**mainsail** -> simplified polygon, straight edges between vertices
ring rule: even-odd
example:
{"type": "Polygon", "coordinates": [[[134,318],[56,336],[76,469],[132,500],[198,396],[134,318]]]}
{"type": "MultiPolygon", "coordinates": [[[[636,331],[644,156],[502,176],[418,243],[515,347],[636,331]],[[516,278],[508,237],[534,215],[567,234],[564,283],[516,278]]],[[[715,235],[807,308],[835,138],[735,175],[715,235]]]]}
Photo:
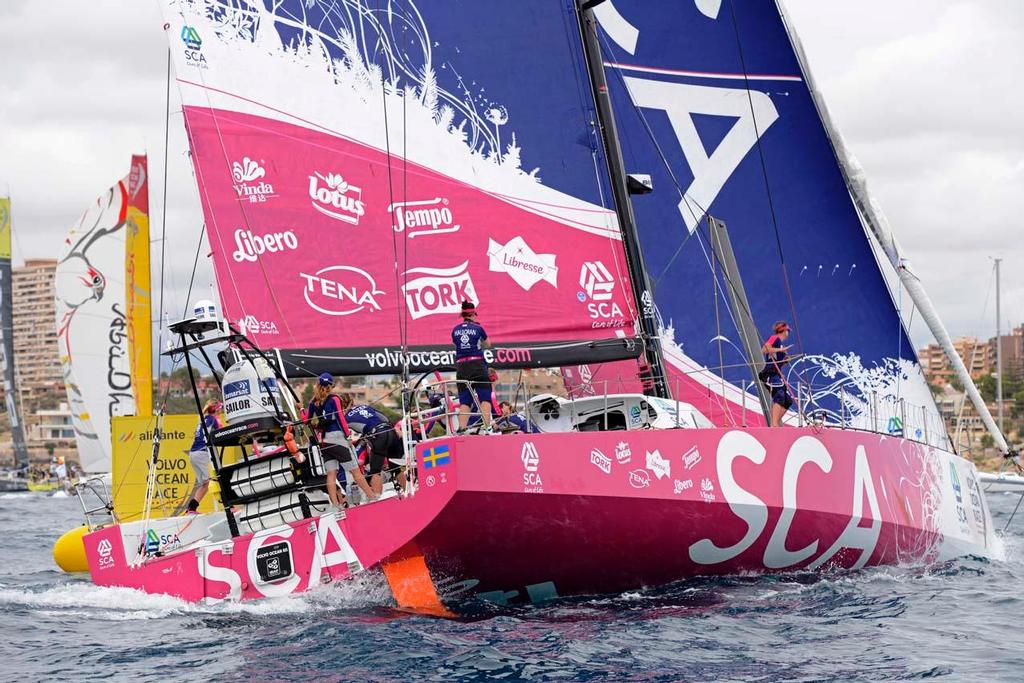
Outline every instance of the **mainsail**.
{"type": "Polygon", "coordinates": [[[12,227],[10,198],[0,198],[0,366],[4,391],[6,411],[10,422],[15,463],[17,469],[28,467],[29,457],[17,396],[13,334],[12,263],[12,227]]]}
{"type": "Polygon", "coordinates": [[[63,374],[73,421],[80,462],[85,472],[107,472],[111,466],[111,416],[137,414],[139,406],[151,405],[151,379],[149,350],[148,275],[148,198],[145,157],[134,156],[131,173],[99,197],[67,235],[55,273],[56,320],[63,374]],[[133,357],[140,364],[141,372],[132,368],[133,357]],[[139,350],[133,355],[131,344],[133,338],[139,350]],[[145,334],[140,334],[137,327],[145,327],[145,334]],[[145,378],[141,385],[132,379],[145,378]]]}
{"type": "Polygon", "coordinates": [[[790,340],[803,355],[787,372],[792,388],[800,391],[806,411],[824,411],[832,422],[923,439],[945,435],[898,310],[904,303],[888,289],[882,269],[853,202],[775,1],[642,3],[638,0],[607,0],[595,9],[602,23],[604,57],[630,171],[652,174],[656,192],[634,201],[645,258],[655,284],[655,299],[664,323],[663,343],[672,386],[679,397],[699,405],[718,425],[737,424],[745,412],[757,410],[758,399],[747,391],[753,375],[737,337],[736,316],[749,314],[766,336],[775,320],[788,320],[796,331],[790,340]],[[705,218],[709,213],[727,224],[751,310],[738,312],[730,305],[726,285],[711,248],[705,218]]]}
{"type": "Polygon", "coordinates": [[[229,3],[212,0],[164,0],[164,4],[217,280],[226,316],[241,323],[261,345],[282,348],[286,361],[306,371],[364,374],[451,366],[451,329],[463,300],[478,302],[482,321],[495,345],[492,361],[498,366],[520,367],[636,357],[642,351],[635,338],[636,312],[602,150],[594,129],[594,109],[575,9],[565,3],[531,2],[477,4],[434,1],[379,3],[353,0],[229,3]]]}

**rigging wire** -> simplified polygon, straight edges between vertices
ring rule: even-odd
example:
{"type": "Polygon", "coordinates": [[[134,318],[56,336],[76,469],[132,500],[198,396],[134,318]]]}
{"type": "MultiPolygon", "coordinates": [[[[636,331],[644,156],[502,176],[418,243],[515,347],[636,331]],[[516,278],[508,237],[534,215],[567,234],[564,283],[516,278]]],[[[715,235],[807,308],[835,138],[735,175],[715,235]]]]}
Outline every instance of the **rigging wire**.
{"type": "MultiPolygon", "coordinates": [[[[395,231],[391,228],[392,247],[394,258],[394,272],[396,312],[401,350],[402,374],[403,382],[408,381],[408,314],[403,315],[403,278],[407,286],[408,261],[404,260],[407,253],[407,245],[403,250],[403,263],[399,263],[398,237],[395,231]],[[404,266],[405,271],[400,276],[400,271],[404,266]]],[[[385,148],[387,163],[389,205],[395,209],[395,197],[388,111],[387,77],[384,69],[380,68],[385,148]]],[[[405,147],[405,93],[403,92],[403,158],[407,163],[407,153],[405,147]]],[[[393,87],[397,88],[398,78],[392,71],[393,87]]],[[[377,12],[381,11],[379,0],[377,4],[377,12]]],[[[403,182],[405,182],[405,174],[403,168],[403,182]]],[[[403,243],[407,239],[403,233],[403,243]]]]}
{"type": "Polygon", "coordinates": [[[157,365],[159,378],[160,358],[160,353],[163,346],[163,323],[165,311],[165,283],[166,261],[168,168],[170,115],[170,105],[172,54],[168,47],[167,62],[165,112],[165,131],[163,169],[162,208],[161,222],[160,281],[157,345],[158,360],[157,365]]]}
{"type": "Polygon", "coordinates": [[[774,200],[769,180],[766,160],[753,102],[747,68],[745,62],[737,19],[734,0],[729,0],[730,10],[736,42],[737,50],[744,81],[744,88],[747,95],[748,103],[755,134],[755,139],[770,213],[782,272],[784,286],[793,318],[793,327],[796,333],[798,347],[803,348],[794,299],[788,276],[788,270],[786,266],[777,216],[774,205],[774,200]]]}

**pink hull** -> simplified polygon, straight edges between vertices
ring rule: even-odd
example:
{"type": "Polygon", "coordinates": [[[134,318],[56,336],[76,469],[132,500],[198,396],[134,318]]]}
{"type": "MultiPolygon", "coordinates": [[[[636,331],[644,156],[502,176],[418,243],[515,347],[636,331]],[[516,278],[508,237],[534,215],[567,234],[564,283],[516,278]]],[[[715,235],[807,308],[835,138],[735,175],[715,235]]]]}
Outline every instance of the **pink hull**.
{"type": "Polygon", "coordinates": [[[418,448],[420,490],[410,500],[389,500],[349,510],[345,520],[328,515],[219,545],[194,547],[129,569],[120,545],[122,532],[116,526],[85,537],[93,578],[98,584],[130,586],[196,600],[204,597],[244,599],[295,592],[416,551],[421,552],[441,597],[479,593],[498,602],[541,599],[557,595],[615,592],[701,575],[746,572],[774,572],[930,562],[966,553],[997,557],[991,521],[970,462],[907,440],[856,431],[795,429],[710,429],[465,437],[429,442],[435,456],[424,461],[425,445],[418,448]],[[295,575],[265,583],[257,576],[256,555],[279,551],[286,540],[295,575]],[[105,558],[97,550],[102,538],[112,543],[105,558]]]}

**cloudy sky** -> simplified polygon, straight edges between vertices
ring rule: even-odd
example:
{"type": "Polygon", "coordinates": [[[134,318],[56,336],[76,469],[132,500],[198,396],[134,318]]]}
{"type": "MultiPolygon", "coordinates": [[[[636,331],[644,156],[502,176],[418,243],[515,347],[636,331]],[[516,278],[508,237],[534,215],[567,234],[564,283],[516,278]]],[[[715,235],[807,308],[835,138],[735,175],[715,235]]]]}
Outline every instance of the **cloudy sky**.
{"type": "MultiPolygon", "coordinates": [[[[807,51],[814,74],[847,141],[867,171],[872,187],[952,334],[990,335],[995,325],[992,294],[982,315],[991,280],[991,256],[1003,256],[1004,320],[1024,321],[1024,252],[1019,225],[1024,212],[1024,94],[1018,86],[1024,67],[1024,1],[1010,0],[787,0],[786,4],[807,51]]],[[[65,232],[99,193],[126,173],[131,153],[149,152],[153,236],[161,235],[167,49],[157,0],[0,0],[0,193],[12,195],[16,259],[56,256],[65,232]]],[[[167,300],[172,317],[181,311],[202,220],[176,93],[172,87],[166,211],[168,242],[167,300]]],[[[213,279],[204,247],[197,280],[203,289],[213,279]]],[[[919,321],[911,329],[916,342],[930,340],[919,321]]],[[[159,272],[159,244],[154,244],[154,272],[159,272]]]]}

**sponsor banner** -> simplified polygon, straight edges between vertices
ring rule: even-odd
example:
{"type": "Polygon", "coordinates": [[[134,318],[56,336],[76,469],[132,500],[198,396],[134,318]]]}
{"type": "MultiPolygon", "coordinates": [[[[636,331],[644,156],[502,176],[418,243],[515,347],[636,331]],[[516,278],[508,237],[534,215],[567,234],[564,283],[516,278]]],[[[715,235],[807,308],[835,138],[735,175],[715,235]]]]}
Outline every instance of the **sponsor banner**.
{"type": "Polygon", "coordinates": [[[409,238],[425,235],[438,235],[456,232],[462,227],[457,222],[446,198],[438,197],[430,200],[398,202],[389,205],[388,210],[394,217],[393,229],[396,233],[407,232],[409,238]]]}
{"type": "MultiPolygon", "coordinates": [[[[601,198],[609,196],[607,177],[594,172],[594,155],[602,149],[590,123],[593,118],[575,31],[564,31],[576,14],[562,4],[534,2],[483,6],[411,1],[395,7],[371,30],[354,27],[345,6],[289,0],[273,4],[255,25],[247,11],[213,2],[162,0],[174,55],[178,63],[191,144],[225,318],[253,322],[282,349],[311,350],[355,346],[341,355],[361,357],[363,348],[405,344],[414,348],[447,346],[463,300],[472,299],[490,339],[497,345],[612,340],[633,333],[636,314],[617,219],[601,198]],[[296,56],[293,47],[296,29],[321,37],[331,51],[344,31],[367,62],[359,65],[340,54],[296,56]],[[488,98],[480,112],[449,106],[463,99],[462,84],[476,81],[488,98]],[[391,74],[392,63],[379,57],[402,51],[413,68],[391,74]],[[379,70],[396,85],[383,94],[362,69],[379,70]],[[253,36],[222,31],[223,23],[252,26],[253,36]],[[398,152],[396,130],[408,131],[409,149],[398,152]],[[389,46],[395,35],[415,36],[413,43],[389,46]],[[381,114],[382,95],[386,102],[389,131],[381,114]],[[560,111],[558,126],[551,126],[551,111],[560,111]],[[278,332],[265,332],[261,323],[270,321],[278,332]],[[471,26],[473,41],[458,38],[471,26]],[[529,39],[529,51],[518,48],[521,39],[529,39]],[[250,78],[255,68],[266,78],[250,78]]],[[[582,343],[560,357],[583,362],[605,353],[582,343]]],[[[359,372],[396,366],[361,362],[359,372]]]]}
{"type": "MultiPolygon", "coordinates": [[[[114,417],[112,421],[112,490],[115,516],[123,523],[141,518],[144,510],[152,448],[157,421],[155,416],[114,417]]],[[[195,487],[195,474],[188,455],[200,419],[195,415],[164,415],[162,424],[160,448],[155,468],[155,491],[152,503],[151,517],[160,518],[182,513],[195,487]]],[[[218,483],[213,478],[210,489],[199,507],[201,512],[211,512],[219,495],[218,483]]],[[[239,457],[238,448],[224,450],[225,463],[233,462],[239,457]]]]}
{"type": "Polygon", "coordinates": [[[447,314],[451,316],[460,313],[462,301],[477,301],[478,297],[471,277],[468,271],[468,260],[460,265],[449,269],[416,268],[406,271],[404,275],[406,284],[402,287],[408,310],[413,320],[436,314],[447,314]]]}
{"type": "MultiPolygon", "coordinates": [[[[401,347],[396,345],[379,347],[337,347],[281,350],[286,365],[293,364],[315,374],[326,372],[341,375],[393,374],[402,371],[404,358],[408,360],[410,372],[437,370],[455,370],[454,349],[449,345],[410,346],[404,354],[401,347]]],[[[577,344],[588,346],[587,352],[600,362],[639,357],[643,345],[635,338],[629,337],[597,343],[581,341],[548,346],[525,343],[521,345],[503,344],[484,351],[485,360],[493,367],[507,369],[553,367],[565,364],[578,356],[577,344]]]]}

